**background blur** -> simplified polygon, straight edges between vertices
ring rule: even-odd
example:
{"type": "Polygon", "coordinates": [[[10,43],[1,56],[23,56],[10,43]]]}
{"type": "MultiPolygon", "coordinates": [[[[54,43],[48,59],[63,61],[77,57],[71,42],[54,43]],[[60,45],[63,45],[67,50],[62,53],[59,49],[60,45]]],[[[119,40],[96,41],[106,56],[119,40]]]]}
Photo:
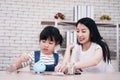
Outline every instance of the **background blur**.
{"type": "MultiPolygon", "coordinates": [[[[65,20],[68,21],[73,21],[73,7],[77,5],[90,5],[94,6],[94,18],[96,22],[109,23],[109,22],[115,24],[115,25],[111,26],[98,26],[99,29],[101,34],[103,37],[107,42],[110,48],[112,60],[112,62],[117,72],[120,68],[120,59],[117,59],[117,56],[120,56],[120,54],[117,55],[116,52],[116,43],[117,37],[116,29],[116,23],[120,23],[120,1],[118,0],[0,0],[0,71],[5,70],[6,70],[6,65],[10,63],[13,59],[17,58],[20,54],[24,53],[28,53],[31,51],[40,49],[39,48],[39,41],[38,43],[39,38],[39,34],[41,31],[47,24],[41,25],[41,21],[54,21],[54,15],[58,12],[60,12],[64,14],[65,16],[65,20]],[[103,14],[107,14],[111,17],[111,21],[101,21],[100,18],[103,14]]],[[[60,30],[64,38],[64,42],[62,48],[62,50],[60,50],[60,53],[63,54],[66,43],[65,37],[66,38],[65,34],[66,30],[74,30],[75,27],[70,25],[59,25],[58,27],[60,30]]],[[[120,28],[119,30],[119,34],[120,34],[120,28]]],[[[120,47],[120,42],[118,43],[120,47]]],[[[119,35],[119,40],[120,40],[120,36],[119,35]]]]}

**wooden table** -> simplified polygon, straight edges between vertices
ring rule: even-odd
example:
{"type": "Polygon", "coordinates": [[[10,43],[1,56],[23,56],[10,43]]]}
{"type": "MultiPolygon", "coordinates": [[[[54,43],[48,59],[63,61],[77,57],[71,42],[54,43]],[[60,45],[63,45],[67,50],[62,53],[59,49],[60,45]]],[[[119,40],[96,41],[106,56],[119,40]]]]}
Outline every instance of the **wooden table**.
{"type": "Polygon", "coordinates": [[[83,73],[80,75],[62,75],[64,76],[57,75],[43,74],[35,74],[30,72],[26,72],[14,73],[10,74],[4,71],[0,71],[0,80],[120,80],[120,72],[108,73],[83,73]]]}

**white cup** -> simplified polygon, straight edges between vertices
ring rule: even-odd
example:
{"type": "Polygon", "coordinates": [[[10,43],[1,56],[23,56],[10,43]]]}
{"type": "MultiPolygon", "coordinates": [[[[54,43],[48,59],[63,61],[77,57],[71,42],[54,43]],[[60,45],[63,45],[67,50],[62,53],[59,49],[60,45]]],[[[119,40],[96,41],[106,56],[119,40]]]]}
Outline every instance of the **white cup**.
{"type": "Polygon", "coordinates": [[[74,63],[69,63],[67,64],[68,70],[68,74],[71,74],[69,75],[74,74],[74,63]]]}

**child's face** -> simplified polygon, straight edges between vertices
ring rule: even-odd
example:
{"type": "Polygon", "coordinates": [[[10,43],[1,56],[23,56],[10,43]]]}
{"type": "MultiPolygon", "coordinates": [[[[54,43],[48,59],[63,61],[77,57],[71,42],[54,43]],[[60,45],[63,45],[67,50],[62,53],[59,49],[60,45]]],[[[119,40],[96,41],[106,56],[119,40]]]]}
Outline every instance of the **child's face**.
{"type": "Polygon", "coordinates": [[[77,38],[80,44],[85,44],[89,42],[90,42],[90,32],[88,28],[84,25],[79,23],[77,26],[77,38]]]}
{"type": "Polygon", "coordinates": [[[41,40],[40,43],[40,48],[42,53],[47,55],[52,54],[56,45],[55,41],[52,41],[49,39],[45,40],[41,40]]]}

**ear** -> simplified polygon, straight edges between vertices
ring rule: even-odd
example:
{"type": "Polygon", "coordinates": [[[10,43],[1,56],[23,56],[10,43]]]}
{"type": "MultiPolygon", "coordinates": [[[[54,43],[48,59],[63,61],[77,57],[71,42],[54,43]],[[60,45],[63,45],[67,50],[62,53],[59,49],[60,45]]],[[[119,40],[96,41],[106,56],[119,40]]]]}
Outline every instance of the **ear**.
{"type": "Polygon", "coordinates": [[[90,34],[90,38],[93,38],[93,36],[94,35],[90,34]]]}

